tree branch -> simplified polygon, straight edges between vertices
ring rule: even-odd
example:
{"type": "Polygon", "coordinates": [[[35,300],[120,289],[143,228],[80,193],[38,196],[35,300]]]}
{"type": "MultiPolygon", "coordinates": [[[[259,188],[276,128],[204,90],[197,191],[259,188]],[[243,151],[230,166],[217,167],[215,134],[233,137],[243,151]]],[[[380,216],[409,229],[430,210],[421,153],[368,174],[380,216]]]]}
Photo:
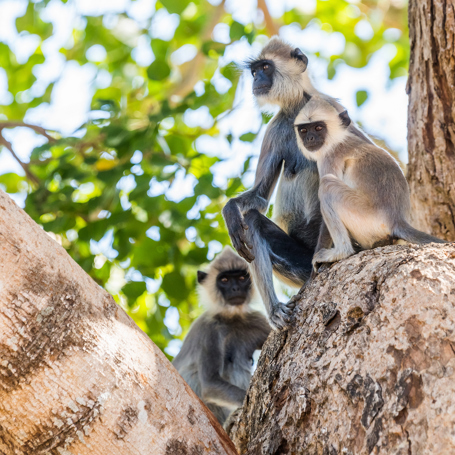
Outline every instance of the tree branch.
{"type": "Polygon", "coordinates": [[[20,121],[0,121],[0,131],[5,128],[25,127],[31,129],[45,137],[50,142],[54,142],[56,138],[54,138],[47,133],[46,129],[37,125],[35,125],[27,123],[20,121]]]}
{"type": "MultiPolygon", "coordinates": [[[[171,92],[170,97],[177,96],[183,98],[192,91],[194,86],[199,79],[199,75],[204,66],[204,64],[206,57],[200,48],[195,58],[186,64],[183,71],[184,75],[179,85],[176,86],[171,92]]],[[[214,28],[218,23],[221,18],[224,11],[225,0],[223,0],[216,8],[210,21],[203,33],[201,38],[203,42],[208,41],[211,37],[214,28]]]]}
{"type": "Polygon", "coordinates": [[[266,29],[269,33],[270,36],[277,35],[278,33],[278,29],[272,17],[271,16],[269,11],[265,0],[258,0],[258,9],[259,9],[263,12],[265,21],[266,29]]]}
{"type": "Polygon", "coordinates": [[[30,170],[27,164],[21,161],[21,159],[17,156],[12,147],[11,143],[5,139],[1,133],[1,127],[0,130],[0,145],[2,145],[9,150],[12,155],[20,165],[23,169],[28,179],[37,185],[39,185],[40,181],[30,170]]]}

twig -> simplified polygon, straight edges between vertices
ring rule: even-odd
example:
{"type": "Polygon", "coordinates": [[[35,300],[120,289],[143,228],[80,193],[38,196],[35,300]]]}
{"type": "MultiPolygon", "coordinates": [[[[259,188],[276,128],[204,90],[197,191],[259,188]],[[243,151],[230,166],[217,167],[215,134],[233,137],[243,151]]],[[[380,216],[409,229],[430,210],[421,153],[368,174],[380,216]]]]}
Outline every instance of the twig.
{"type": "Polygon", "coordinates": [[[1,128],[0,130],[0,145],[2,145],[8,149],[12,155],[21,166],[25,172],[26,175],[28,179],[37,185],[39,185],[40,181],[29,169],[27,164],[21,161],[14,151],[10,142],[5,139],[1,133],[1,128]]]}
{"type": "Polygon", "coordinates": [[[55,138],[54,138],[47,133],[46,129],[37,125],[35,125],[19,121],[0,121],[0,131],[5,128],[25,127],[33,130],[39,134],[43,135],[50,142],[56,141],[55,140],[55,138]]]}
{"type": "Polygon", "coordinates": [[[269,32],[270,36],[277,35],[278,33],[278,29],[272,17],[271,16],[269,11],[265,0],[258,0],[258,8],[263,12],[265,21],[266,29],[269,32]]]}

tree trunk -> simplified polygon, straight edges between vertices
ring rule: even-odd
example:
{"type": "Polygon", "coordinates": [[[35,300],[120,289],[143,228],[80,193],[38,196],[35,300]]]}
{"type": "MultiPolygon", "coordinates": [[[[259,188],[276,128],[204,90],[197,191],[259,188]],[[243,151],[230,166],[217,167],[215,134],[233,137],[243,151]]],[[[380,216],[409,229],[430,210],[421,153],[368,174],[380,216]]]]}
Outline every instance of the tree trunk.
{"type": "Polygon", "coordinates": [[[417,228],[448,240],[455,240],[455,73],[455,0],[410,0],[409,5],[409,20],[411,52],[408,85],[409,100],[408,117],[408,134],[409,156],[408,179],[411,186],[413,222],[417,228]]]}
{"type": "Polygon", "coordinates": [[[363,252],[332,266],[308,286],[296,311],[296,317],[289,331],[274,332],[265,345],[242,410],[230,433],[240,453],[253,455],[284,454],[326,455],[395,454],[409,455],[426,454],[455,454],[455,324],[455,245],[428,246],[391,246],[363,252]]]}
{"type": "Polygon", "coordinates": [[[235,449],[213,416],[194,394],[159,350],[114,301],[110,295],[101,288],[69,257],[67,253],[4,194],[0,191],[0,242],[2,253],[0,269],[0,454],[108,455],[169,455],[236,454],[235,449]]]}

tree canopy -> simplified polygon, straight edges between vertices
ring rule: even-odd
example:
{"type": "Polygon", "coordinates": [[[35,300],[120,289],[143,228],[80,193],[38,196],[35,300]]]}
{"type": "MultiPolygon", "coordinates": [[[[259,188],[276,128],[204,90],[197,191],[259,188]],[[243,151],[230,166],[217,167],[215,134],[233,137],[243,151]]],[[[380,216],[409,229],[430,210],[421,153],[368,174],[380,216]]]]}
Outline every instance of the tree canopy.
{"type": "MultiPolygon", "coordinates": [[[[261,127],[271,116],[258,114],[258,124],[239,134],[220,126],[242,108],[243,94],[250,80],[238,69],[245,52],[256,52],[270,35],[315,30],[314,39],[334,40],[342,44],[320,49],[317,42],[296,42],[312,59],[325,63],[327,79],[334,78],[342,62],[354,68],[366,67],[375,53],[388,45],[396,50],[389,63],[390,79],[406,75],[409,56],[406,3],[400,0],[271,2],[249,0],[245,1],[167,0],[153,1],[23,0],[0,3],[0,16],[4,22],[0,36],[0,98],[0,158],[12,155],[21,168],[0,174],[0,186],[23,202],[26,212],[58,241],[87,273],[110,292],[161,349],[166,349],[171,341],[182,337],[200,311],[195,290],[196,271],[229,241],[220,210],[228,198],[245,189],[251,178],[260,144],[261,127]],[[89,111],[74,131],[52,130],[47,119],[48,107],[58,101],[61,79],[67,68],[82,69],[88,74],[89,111]],[[37,134],[31,154],[25,158],[15,151],[15,140],[29,130],[37,134]],[[229,158],[241,151],[245,164],[228,165],[229,158]],[[233,169],[227,179],[216,174],[226,166],[233,169]],[[242,5],[250,6],[251,14],[239,14],[242,5]]],[[[367,100],[368,92],[359,87],[355,102],[360,106],[367,100]]]]}

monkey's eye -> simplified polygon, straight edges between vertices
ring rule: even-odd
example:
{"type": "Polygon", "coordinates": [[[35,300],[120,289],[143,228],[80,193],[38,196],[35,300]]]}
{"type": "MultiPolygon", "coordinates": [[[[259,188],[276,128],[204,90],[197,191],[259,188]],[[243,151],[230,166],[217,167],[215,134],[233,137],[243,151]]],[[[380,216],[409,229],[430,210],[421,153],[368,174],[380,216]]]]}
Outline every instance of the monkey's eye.
{"type": "Polygon", "coordinates": [[[243,275],[242,274],[239,278],[240,281],[244,281],[246,278],[247,277],[243,275]]]}
{"type": "Polygon", "coordinates": [[[263,67],[264,71],[265,70],[269,69],[269,64],[264,64],[263,67]]]}
{"type": "Polygon", "coordinates": [[[252,76],[255,77],[256,75],[256,70],[252,70],[252,76]]]}
{"type": "Polygon", "coordinates": [[[222,279],[221,277],[221,282],[226,283],[228,282],[228,278],[224,277],[222,279]]]}
{"type": "Polygon", "coordinates": [[[305,128],[300,128],[300,132],[303,133],[307,133],[307,129],[305,128]]]}
{"type": "Polygon", "coordinates": [[[320,126],[316,126],[315,129],[316,131],[320,131],[324,128],[323,127],[319,125],[320,126]]]}

